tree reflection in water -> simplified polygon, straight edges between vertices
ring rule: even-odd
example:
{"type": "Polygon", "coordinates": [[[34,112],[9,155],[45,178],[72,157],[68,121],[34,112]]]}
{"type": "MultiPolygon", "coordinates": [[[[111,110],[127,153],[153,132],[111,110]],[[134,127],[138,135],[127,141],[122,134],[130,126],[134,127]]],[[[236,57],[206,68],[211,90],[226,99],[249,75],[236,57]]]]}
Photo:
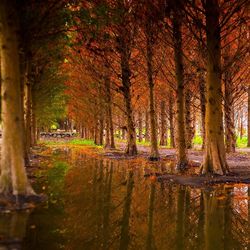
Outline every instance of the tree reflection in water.
{"type": "Polygon", "coordinates": [[[20,212],[15,212],[4,214],[0,214],[0,248],[1,250],[16,249],[21,249],[22,242],[26,234],[27,221],[28,221],[29,216],[30,212],[28,211],[22,211],[20,212]]]}
{"type": "MultiPolygon", "coordinates": [[[[64,213],[57,217],[49,207],[46,216],[53,214],[53,225],[44,223],[39,217],[42,210],[35,211],[36,216],[33,216],[33,223],[37,224],[40,229],[39,233],[48,239],[45,250],[56,249],[49,246],[59,246],[63,249],[75,250],[82,249],[106,249],[158,249],[162,250],[175,249],[248,249],[249,215],[249,188],[245,185],[220,185],[215,188],[198,189],[161,182],[153,181],[149,178],[144,178],[141,168],[122,160],[116,161],[92,159],[88,157],[81,157],[68,172],[65,178],[65,184],[63,208],[64,213]],[[57,228],[57,234],[56,238],[49,235],[50,227],[57,228]]],[[[32,242],[33,235],[28,233],[25,240],[32,242]]],[[[29,248],[27,243],[25,249],[35,249],[29,248]]]]}

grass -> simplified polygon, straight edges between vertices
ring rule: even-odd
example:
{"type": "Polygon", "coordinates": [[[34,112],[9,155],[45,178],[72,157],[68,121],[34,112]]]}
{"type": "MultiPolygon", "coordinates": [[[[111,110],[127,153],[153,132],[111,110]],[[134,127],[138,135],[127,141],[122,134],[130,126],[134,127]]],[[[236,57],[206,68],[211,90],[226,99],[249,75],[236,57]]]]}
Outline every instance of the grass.
{"type": "MultiPolygon", "coordinates": [[[[76,138],[77,139],[64,140],[52,141],[48,140],[39,142],[41,143],[45,143],[47,145],[60,145],[67,144],[71,145],[88,146],[95,146],[97,145],[95,145],[93,140],[81,139],[76,138]]],[[[100,147],[100,146],[96,146],[98,147],[100,147]]]]}
{"type": "Polygon", "coordinates": [[[202,145],[203,141],[201,136],[197,135],[195,135],[193,139],[193,144],[196,145],[202,145]]]}
{"type": "Polygon", "coordinates": [[[246,136],[245,136],[241,138],[239,137],[237,137],[236,144],[237,147],[239,148],[243,148],[247,147],[247,144],[248,140],[246,136]]]}
{"type": "Polygon", "coordinates": [[[79,145],[92,146],[97,146],[95,145],[93,140],[81,139],[73,139],[69,141],[69,144],[75,145],[79,145]]]}

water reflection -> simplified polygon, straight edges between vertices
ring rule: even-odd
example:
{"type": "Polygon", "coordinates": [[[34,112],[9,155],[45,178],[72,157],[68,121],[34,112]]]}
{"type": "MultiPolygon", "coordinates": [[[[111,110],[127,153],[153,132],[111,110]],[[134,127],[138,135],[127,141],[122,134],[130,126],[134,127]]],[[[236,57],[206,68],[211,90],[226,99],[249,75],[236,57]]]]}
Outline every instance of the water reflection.
{"type": "Polygon", "coordinates": [[[26,230],[27,222],[29,215],[29,211],[23,211],[21,212],[17,212],[4,214],[0,214],[0,249],[3,250],[21,249],[22,241],[26,234],[26,230]]]}
{"type": "MultiPolygon", "coordinates": [[[[66,173],[65,168],[59,167],[64,172],[59,176],[64,178],[64,182],[58,181],[59,185],[54,185],[57,189],[52,200],[56,197],[57,202],[49,202],[47,208],[36,209],[29,219],[29,225],[36,224],[36,229],[27,231],[23,249],[70,249],[74,250],[87,249],[160,249],[164,250],[175,249],[248,249],[249,239],[249,212],[250,206],[249,202],[250,188],[245,185],[220,185],[215,190],[207,189],[203,190],[157,182],[154,178],[145,178],[140,168],[131,163],[120,161],[114,161],[94,159],[78,153],[74,153],[74,161],[69,159],[71,167],[66,173]]],[[[2,224],[9,224],[9,221],[2,224]]]]}

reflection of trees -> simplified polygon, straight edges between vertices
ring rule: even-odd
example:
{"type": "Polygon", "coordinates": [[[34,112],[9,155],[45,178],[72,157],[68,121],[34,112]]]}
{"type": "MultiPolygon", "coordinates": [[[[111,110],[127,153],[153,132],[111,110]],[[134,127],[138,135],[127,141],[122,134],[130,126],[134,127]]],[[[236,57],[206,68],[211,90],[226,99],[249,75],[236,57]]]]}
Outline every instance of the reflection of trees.
{"type": "Polygon", "coordinates": [[[211,250],[218,249],[224,249],[223,242],[223,236],[224,220],[223,222],[224,214],[224,209],[219,199],[217,199],[215,190],[211,192],[204,192],[204,199],[205,221],[205,228],[204,226],[205,234],[205,249],[211,250]]]}
{"type": "MultiPolygon", "coordinates": [[[[109,171],[107,171],[106,175],[106,179],[105,183],[106,183],[105,187],[104,198],[103,219],[103,249],[109,249],[108,240],[109,240],[110,230],[110,212],[112,203],[111,198],[112,186],[113,168],[113,162],[110,162],[110,167],[109,171]]],[[[106,163],[109,164],[109,162],[106,163]]]]}
{"type": "Polygon", "coordinates": [[[121,232],[120,245],[119,249],[121,250],[125,250],[128,249],[129,243],[129,238],[130,240],[129,233],[129,226],[130,210],[131,206],[133,189],[134,185],[133,175],[133,171],[129,171],[128,175],[127,184],[127,191],[124,203],[123,210],[123,214],[121,224],[121,232]]]}
{"type": "Polygon", "coordinates": [[[5,249],[21,249],[22,241],[26,234],[27,221],[28,221],[29,216],[29,212],[23,211],[21,212],[16,212],[8,214],[1,214],[0,217],[0,233],[1,237],[0,242],[0,248],[4,250],[5,249]]]}
{"type": "Polygon", "coordinates": [[[149,199],[148,216],[148,228],[146,244],[146,249],[149,250],[157,248],[155,246],[153,234],[153,222],[154,208],[155,194],[156,188],[156,184],[153,182],[151,182],[150,189],[149,199]]]}
{"type": "Polygon", "coordinates": [[[184,224],[186,213],[187,212],[185,204],[186,202],[185,196],[186,190],[185,188],[180,186],[178,190],[177,207],[177,211],[176,230],[176,249],[184,249],[184,233],[185,227],[186,225],[184,224]]]}

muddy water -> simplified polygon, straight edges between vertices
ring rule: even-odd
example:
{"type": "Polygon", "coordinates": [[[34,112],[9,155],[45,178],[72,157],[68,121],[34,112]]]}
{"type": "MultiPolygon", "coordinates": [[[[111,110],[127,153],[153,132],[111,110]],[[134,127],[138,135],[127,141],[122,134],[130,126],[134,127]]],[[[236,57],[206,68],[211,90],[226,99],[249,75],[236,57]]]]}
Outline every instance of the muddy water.
{"type": "Polygon", "coordinates": [[[160,249],[164,250],[181,249],[209,249],[213,250],[228,249],[249,249],[249,232],[250,204],[249,199],[250,187],[243,185],[220,185],[215,188],[195,189],[156,181],[156,178],[144,178],[143,166],[138,163],[130,163],[122,161],[115,161],[95,159],[78,152],[68,152],[66,157],[61,153],[47,174],[36,187],[37,191],[45,190],[49,196],[49,201],[45,206],[37,208],[31,212],[25,211],[18,213],[0,215],[0,249],[56,250],[61,249],[73,250],[110,249],[160,249]]]}

